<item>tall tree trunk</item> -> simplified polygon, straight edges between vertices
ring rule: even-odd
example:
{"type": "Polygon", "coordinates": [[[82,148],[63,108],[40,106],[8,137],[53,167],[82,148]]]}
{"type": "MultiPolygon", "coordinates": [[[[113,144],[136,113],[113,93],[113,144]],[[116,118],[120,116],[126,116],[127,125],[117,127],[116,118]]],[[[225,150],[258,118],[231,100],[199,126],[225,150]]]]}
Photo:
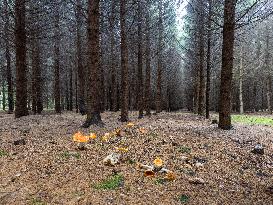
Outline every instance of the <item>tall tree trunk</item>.
{"type": "Polygon", "coordinates": [[[2,79],[2,107],[5,112],[6,108],[6,94],[5,85],[5,81],[6,80],[2,79]]]}
{"type": "Polygon", "coordinates": [[[37,100],[36,95],[37,97],[36,86],[37,86],[36,83],[37,83],[36,76],[37,69],[36,66],[36,41],[35,43],[36,39],[35,36],[32,36],[32,74],[31,79],[32,77],[31,93],[32,97],[31,95],[32,103],[32,110],[35,115],[37,112],[37,100]]]}
{"type": "Polygon", "coordinates": [[[199,96],[200,90],[200,74],[199,69],[195,71],[195,75],[194,90],[194,97],[193,101],[194,113],[197,114],[198,114],[199,106],[199,100],[200,94],[199,96]]]}
{"type": "Polygon", "coordinates": [[[240,59],[239,74],[239,94],[240,110],[240,114],[243,114],[244,113],[244,109],[243,94],[243,46],[241,46],[240,55],[240,59]]]}
{"type": "Polygon", "coordinates": [[[267,109],[269,114],[272,114],[272,79],[271,74],[270,63],[269,42],[270,37],[269,36],[269,32],[267,27],[266,28],[267,35],[266,36],[266,41],[265,62],[267,75],[266,80],[266,85],[267,91],[266,89],[267,95],[266,93],[267,99],[267,109]]]}
{"type": "Polygon", "coordinates": [[[115,12],[116,0],[112,0],[111,7],[110,26],[110,41],[111,57],[111,100],[112,104],[110,110],[116,112],[118,111],[117,105],[118,101],[117,94],[117,85],[116,70],[116,66],[115,47],[115,12]]]}
{"type": "Polygon", "coordinates": [[[82,54],[82,26],[83,22],[82,17],[82,9],[81,11],[82,2],[81,0],[77,0],[76,8],[76,12],[77,30],[77,63],[78,69],[77,67],[78,73],[78,102],[79,112],[83,115],[87,114],[86,113],[85,93],[85,70],[82,61],[83,61],[82,54]]]}
{"type": "Polygon", "coordinates": [[[101,101],[100,97],[101,97],[100,91],[101,85],[100,66],[100,40],[99,23],[100,15],[99,8],[100,0],[88,0],[88,36],[90,59],[89,70],[88,81],[88,85],[90,90],[88,94],[87,107],[87,117],[86,122],[82,126],[86,128],[93,124],[98,124],[102,122],[100,113],[101,111],[101,101]]]}
{"type": "Polygon", "coordinates": [[[219,128],[227,130],[231,128],[231,103],[232,81],[233,59],[234,51],[234,47],[235,25],[235,16],[236,4],[237,0],[225,0],[224,13],[224,22],[223,35],[222,58],[221,81],[220,90],[219,113],[219,128]]]}
{"type": "Polygon", "coordinates": [[[144,103],[144,99],[143,78],[143,59],[142,40],[142,4],[139,0],[138,5],[138,85],[137,90],[138,88],[137,97],[139,114],[139,118],[143,118],[144,103]]]}
{"type": "Polygon", "coordinates": [[[160,113],[162,110],[162,58],[163,40],[163,25],[162,8],[162,0],[159,0],[159,7],[158,5],[159,14],[158,31],[159,29],[158,47],[158,62],[157,79],[157,83],[156,100],[156,113],[160,113]]]}
{"type": "Polygon", "coordinates": [[[27,78],[26,73],[27,75],[26,56],[26,40],[25,19],[25,0],[16,0],[15,3],[15,36],[16,58],[16,100],[15,117],[18,118],[28,115],[27,100],[27,78]]]}
{"type": "Polygon", "coordinates": [[[60,27],[59,23],[60,19],[59,9],[59,5],[56,6],[55,21],[55,35],[54,50],[55,54],[54,71],[54,94],[55,108],[55,112],[57,113],[61,113],[61,102],[60,83],[60,27]]]}
{"type": "Polygon", "coordinates": [[[206,119],[209,119],[210,115],[210,101],[211,79],[211,43],[212,33],[211,29],[212,19],[212,0],[208,0],[209,6],[208,20],[208,24],[207,49],[207,71],[206,94],[206,119]]]}
{"type": "Polygon", "coordinates": [[[69,111],[73,111],[73,70],[71,65],[69,68],[69,111]]]}
{"type": "Polygon", "coordinates": [[[201,115],[205,115],[205,84],[204,65],[205,50],[204,41],[204,3],[203,1],[199,1],[199,7],[200,11],[199,18],[200,23],[199,28],[199,66],[199,81],[200,79],[199,88],[198,109],[198,114],[201,115]]]}
{"type": "Polygon", "coordinates": [[[147,1],[146,6],[146,56],[145,54],[146,60],[146,71],[145,90],[145,105],[146,115],[151,115],[150,107],[151,101],[151,61],[150,46],[151,42],[150,41],[150,16],[149,12],[150,4],[150,0],[145,0],[147,1]]]}
{"type": "Polygon", "coordinates": [[[128,51],[127,44],[126,25],[126,0],[120,0],[120,17],[121,37],[121,121],[124,122],[128,121],[128,110],[129,104],[128,99],[129,95],[128,82],[128,51]]]}
{"type": "Polygon", "coordinates": [[[4,31],[5,39],[5,43],[6,67],[6,74],[8,89],[8,112],[9,114],[13,113],[14,107],[13,87],[13,80],[11,66],[11,58],[10,51],[9,36],[9,32],[8,32],[10,24],[10,19],[8,5],[8,0],[4,0],[4,4],[5,22],[5,33],[4,31]]]}

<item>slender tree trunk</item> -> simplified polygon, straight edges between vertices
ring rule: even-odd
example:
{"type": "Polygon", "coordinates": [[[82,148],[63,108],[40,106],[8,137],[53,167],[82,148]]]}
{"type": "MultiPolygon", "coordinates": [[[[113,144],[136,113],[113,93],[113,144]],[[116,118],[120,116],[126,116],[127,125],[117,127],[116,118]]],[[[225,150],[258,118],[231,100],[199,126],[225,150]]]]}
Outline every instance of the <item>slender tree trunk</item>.
{"type": "Polygon", "coordinates": [[[266,26],[266,33],[267,31],[266,40],[266,51],[265,61],[267,76],[266,81],[267,95],[266,93],[267,99],[267,109],[269,114],[272,114],[272,81],[270,65],[270,61],[269,44],[269,38],[270,40],[268,28],[266,26]]]}
{"type": "Polygon", "coordinates": [[[159,0],[159,8],[158,6],[159,12],[159,17],[158,28],[159,32],[158,45],[158,62],[157,79],[157,83],[156,100],[156,113],[160,113],[162,110],[162,58],[163,40],[163,25],[162,8],[162,0],[159,0]]]}
{"type": "Polygon", "coordinates": [[[151,101],[151,61],[150,46],[151,42],[150,41],[150,16],[149,12],[150,4],[150,0],[147,0],[146,7],[146,57],[146,71],[145,90],[145,105],[146,115],[151,115],[150,107],[151,101]]]}
{"type": "Polygon", "coordinates": [[[143,56],[142,41],[143,37],[142,36],[142,4],[139,0],[138,5],[138,90],[137,94],[139,115],[139,118],[143,118],[144,102],[144,98],[143,79],[143,56]]]}
{"type": "Polygon", "coordinates": [[[60,19],[59,8],[57,4],[56,8],[55,21],[55,37],[54,50],[55,54],[54,77],[54,94],[55,108],[55,112],[57,113],[61,113],[61,102],[60,83],[60,27],[59,23],[60,19]]]}
{"type": "Polygon", "coordinates": [[[81,8],[82,2],[81,0],[77,0],[76,11],[77,31],[77,63],[78,69],[77,67],[78,73],[78,90],[79,88],[78,95],[78,102],[79,112],[83,115],[87,114],[86,113],[85,93],[85,89],[86,85],[85,80],[85,70],[82,61],[83,61],[82,54],[82,23],[83,25],[82,20],[81,8]]]}
{"type": "Polygon", "coordinates": [[[69,71],[69,111],[73,111],[73,71],[72,66],[70,66],[69,71]]]}
{"type": "Polygon", "coordinates": [[[241,45],[240,55],[240,59],[239,74],[239,94],[240,110],[240,114],[243,114],[244,113],[244,109],[243,94],[243,48],[241,45]]]}
{"type": "Polygon", "coordinates": [[[117,103],[118,99],[117,98],[117,87],[116,70],[116,66],[117,68],[115,61],[116,63],[115,50],[115,16],[116,0],[112,0],[111,7],[110,26],[110,37],[111,61],[111,106],[110,110],[116,112],[118,111],[117,107],[117,103]]]}
{"type": "Polygon", "coordinates": [[[194,109],[194,113],[197,114],[198,114],[199,106],[199,100],[200,94],[199,96],[200,90],[200,74],[199,70],[196,70],[195,74],[195,78],[194,93],[193,105],[194,109]]]}
{"type": "Polygon", "coordinates": [[[8,112],[9,114],[13,113],[14,107],[13,87],[13,81],[11,65],[10,45],[9,42],[9,32],[8,32],[10,24],[10,19],[8,5],[8,0],[4,0],[4,4],[5,22],[5,33],[4,31],[5,39],[5,43],[6,67],[6,74],[8,89],[8,112]]]}
{"type": "Polygon", "coordinates": [[[124,122],[128,121],[128,110],[129,104],[128,99],[129,95],[128,80],[128,51],[127,44],[126,25],[126,0],[120,0],[120,16],[121,36],[121,90],[121,121],[124,122]]]}
{"type": "Polygon", "coordinates": [[[37,70],[36,65],[36,42],[35,42],[36,40],[34,36],[32,36],[33,40],[32,38],[32,77],[31,75],[32,81],[32,86],[31,84],[32,88],[31,90],[32,96],[31,94],[32,104],[32,110],[35,115],[37,112],[37,97],[36,99],[37,94],[36,89],[37,85],[36,74],[37,70]]]}
{"type": "Polygon", "coordinates": [[[212,19],[212,0],[209,0],[209,6],[208,23],[208,34],[207,39],[208,37],[207,44],[207,71],[206,93],[206,119],[209,119],[210,117],[210,99],[211,81],[211,43],[212,33],[211,29],[212,19]]]}
{"type": "Polygon", "coordinates": [[[100,40],[99,23],[100,15],[99,8],[100,0],[88,0],[88,36],[90,59],[89,70],[88,81],[88,85],[90,90],[88,94],[87,109],[87,117],[86,122],[82,126],[86,128],[93,124],[98,124],[102,123],[100,112],[101,112],[101,93],[100,95],[101,90],[100,61],[100,40]]]}
{"type": "Polygon", "coordinates": [[[25,19],[25,9],[26,11],[25,4],[25,0],[16,0],[15,3],[15,36],[16,58],[16,102],[15,117],[18,118],[28,115],[27,100],[27,80],[26,51],[26,40],[25,19]]]}
{"type": "Polygon", "coordinates": [[[200,79],[199,88],[198,109],[198,114],[201,115],[205,115],[205,89],[206,87],[205,82],[204,63],[205,52],[204,39],[204,3],[203,1],[199,1],[200,4],[199,5],[200,12],[199,17],[200,17],[199,22],[200,20],[199,31],[199,59],[199,81],[200,79]]]}
{"type": "Polygon", "coordinates": [[[220,90],[219,113],[219,128],[227,130],[231,128],[231,103],[232,81],[233,59],[234,51],[234,47],[235,25],[235,16],[236,4],[237,0],[225,0],[224,13],[224,20],[223,37],[222,58],[221,81],[220,90]]]}
{"type": "Polygon", "coordinates": [[[2,81],[2,105],[4,112],[6,109],[6,97],[5,82],[3,78],[2,81]]]}

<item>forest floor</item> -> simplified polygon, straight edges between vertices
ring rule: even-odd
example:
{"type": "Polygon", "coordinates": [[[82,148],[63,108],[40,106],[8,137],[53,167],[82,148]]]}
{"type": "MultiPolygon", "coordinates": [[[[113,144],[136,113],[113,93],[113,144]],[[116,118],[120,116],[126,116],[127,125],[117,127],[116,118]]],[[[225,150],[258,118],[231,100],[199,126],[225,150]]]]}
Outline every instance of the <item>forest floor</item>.
{"type": "Polygon", "coordinates": [[[135,125],[130,128],[118,121],[118,114],[108,112],[103,114],[104,127],[93,126],[88,129],[79,128],[84,121],[84,117],[72,112],[67,112],[61,115],[56,115],[48,113],[40,116],[29,116],[18,119],[14,119],[13,115],[0,114],[0,205],[7,205],[28,204],[33,205],[56,204],[90,204],[95,205],[100,204],[135,205],[139,204],[158,205],[186,204],[201,205],[263,204],[268,205],[273,204],[273,130],[271,126],[261,125],[246,125],[238,123],[234,123],[234,129],[227,131],[220,130],[208,120],[189,113],[164,113],[138,120],[136,113],[131,114],[130,118],[135,125]],[[155,177],[146,177],[142,171],[137,168],[140,163],[151,165],[156,157],[163,159],[164,167],[174,172],[176,177],[174,181],[164,179],[164,174],[156,173],[155,177]],[[87,144],[86,149],[82,151],[78,149],[77,145],[72,139],[74,134],[79,131],[85,134],[95,132],[98,137],[87,144]],[[112,167],[103,164],[103,159],[114,151],[116,147],[127,147],[129,151],[123,154],[120,163],[112,167]],[[107,142],[101,142],[101,136],[117,128],[122,128],[122,136],[114,136],[107,142]],[[255,154],[251,152],[257,143],[261,143],[264,148],[264,154],[255,154]],[[13,144],[20,139],[24,140],[13,144]]]}

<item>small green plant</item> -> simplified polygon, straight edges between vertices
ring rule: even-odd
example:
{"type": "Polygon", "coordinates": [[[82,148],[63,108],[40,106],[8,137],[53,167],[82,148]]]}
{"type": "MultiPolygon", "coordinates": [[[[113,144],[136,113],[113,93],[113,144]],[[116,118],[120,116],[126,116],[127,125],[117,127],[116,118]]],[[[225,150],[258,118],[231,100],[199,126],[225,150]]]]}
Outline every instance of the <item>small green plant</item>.
{"type": "Polygon", "coordinates": [[[166,179],[162,178],[159,178],[155,180],[155,184],[158,185],[162,185],[166,183],[166,179]]]}
{"type": "Polygon", "coordinates": [[[189,196],[183,194],[183,196],[182,194],[179,198],[179,201],[182,203],[187,203],[189,200],[189,196]]]}
{"type": "Polygon", "coordinates": [[[0,157],[4,157],[9,155],[8,154],[6,151],[2,150],[0,150],[0,157]]]}
{"type": "Polygon", "coordinates": [[[127,162],[132,165],[133,164],[137,163],[136,162],[136,161],[132,159],[128,159],[128,161],[127,162]]]}
{"type": "Polygon", "coordinates": [[[184,146],[180,146],[178,149],[179,152],[183,153],[187,153],[187,154],[191,153],[191,148],[184,146]]]}
{"type": "Polygon", "coordinates": [[[34,198],[31,200],[31,205],[45,205],[47,204],[40,199],[34,198]]]}
{"type": "Polygon", "coordinates": [[[78,159],[82,156],[78,153],[71,153],[67,151],[64,152],[59,155],[63,158],[68,159],[72,157],[76,158],[77,159],[78,159]]]}
{"type": "Polygon", "coordinates": [[[100,183],[96,184],[93,186],[95,189],[102,190],[113,190],[118,188],[122,186],[124,182],[124,177],[120,174],[117,174],[113,175],[108,178],[100,183]]]}

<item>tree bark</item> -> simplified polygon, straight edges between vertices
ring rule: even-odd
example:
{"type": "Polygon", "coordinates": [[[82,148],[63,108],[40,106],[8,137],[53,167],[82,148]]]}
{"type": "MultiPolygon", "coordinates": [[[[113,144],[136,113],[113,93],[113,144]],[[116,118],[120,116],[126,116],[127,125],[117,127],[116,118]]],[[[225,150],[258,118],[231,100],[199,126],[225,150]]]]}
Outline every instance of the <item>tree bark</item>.
{"type": "Polygon", "coordinates": [[[151,61],[150,46],[151,42],[150,37],[150,16],[149,12],[150,4],[150,0],[147,0],[146,7],[146,53],[145,58],[146,56],[146,70],[145,89],[145,107],[146,115],[151,115],[150,105],[151,103],[151,61]]]}
{"type": "Polygon", "coordinates": [[[5,22],[5,33],[4,31],[5,39],[5,46],[6,64],[6,74],[8,89],[8,112],[9,114],[13,113],[14,109],[14,105],[13,88],[13,80],[11,64],[10,44],[9,41],[9,32],[8,32],[10,25],[10,19],[8,5],[8,0],[4,0],[4,4],[5,22]]]}
{"type": "Polygon", "coordinates": [[[143,63],[142,58],[143,58],[142,39],[143,39],[142,34],[142,4],[139,0],[138,5],[138,85],[137,90],[138,88],[137,96],[138,102],[139,118],[143,118],[144,103],[144,99],[143,78],[143,63]]]}
{"type": "Polygon", "coordinates": [[[90,59],[89,70],[88,81],[88,85],[90,90],[88,94],[87,109],[87,118],[83,126],[86,128],[93,124],[98,124],[102,123],[100,112],[101,112],[101,101],[100,96],[101,89],[100,62],[100,42],[99,23],[100,15],[99,8],[100,0],[89,0],[88,9],[88,36],[90,59]]]}
{"type": "Polygon", "coordinates": [[[128,121],[128,110],[129,104],[128,99],[129,95],[128,82],[128,51],[127,44],[126,25],[126,0],[120,0],[120,16],[121,36],[121,121],[124,122],[128,121]]]}
{"type": "Polygon", "coordinates": [[[267,34],[266,37],[266,50],[265,62],[267,75],[266,82],[266,89],[267,95],[266,93],[267,99],[267,109],[269,114],[272,114],[272,78],[271,74],[270,63],[269,42],[270,37],[269,36],[269,32],[267,27],[266,29],[267,34]]]}
{"type": "Polygon", "coordinates": [[[211,79],[211,43],[212,33],[211,29],[212,19],[212,0],[208,0],[209,6],[208,20],[208,24],[207,49],[207,76],[206,81],[207,79],[206,86],[206,119],[209,119],[210,117],[210,101],[211,79]]]}
{"type": "Polygon", "coordinates": [[[110,110],[116,112],[118,111],[117,104],[118,99],[117,98],[117,84],[116,69],[117,65],[116,67],[115,46],[115,16],[116,0],[112,0],[111,8],[110,25],[110,40],[111,60],[111,103],[110,110]]]}
{"type": "Polygon", "coordinates": [[[20,118],[20,117],[28,115],[27,100],[27,78],[26,73],[27,75],[26,56],[26,40],[25,19],[25,0],[16,0],[15,3],[15,36],[16,58],[16,99],[15,118],[20,118]]]}
{"type": "Polygon", "coordinates": [[[158,5],[159,14],[158,31],[159,29],[158,47],[158,61],[157,78],[157,83],[156,100],[156,113],[160,113],[162,110],[162,58],[163,40],[163,25],[162,8],[162,0],[159,0],[159,7],[158,5]]]}
{"type": "Polygon", "coordinates": [[[83,115],[87,114],[86,113],[86,105],[85,100],[86,102],[85,95],[85,70],[82,61],[83,61],[82,52],[82,23],[83,25],[82,20],[81,8],[82,2],[81,0],[77,0],[76,8],[76,12],[77,30],[77,60],[78,80],[78,102],[79,112],[83,115]]]}
{"type": "Polygon", "coordinates": [[[57,113],[61,113],[61,103],[60,84],[60,27],[59,23],[60,23],[59,5],[56,6],[55,21],[55,35],[54,50],[55,54],[54,71],[54,94],[55,108],[55,112],[57,113]]]}
{"type": "Polygon", "coordinates": [[[234,46],[235,24],[235,16],[236,4],[237,0],[225,0],[224,13],[224,22],[223,35],[222,58],[221,81],[220,90],[219,113],[219,128],[227,130],[232,128],[231,121],[231,103],[232,81],[233,60],[234,52],[234,46]]]}
{"type": "Polygon", "coordinates": [[[243,114],[244,113],[244,109],[243,94],[243,46],[241,46],[240,55],[240,59],[239,74],[239,94],[240,110],[240,114],[243,114]]]}
{"type": "Polygon", "coordinates": [[[203,1],[199,1],[199,8],[200,10],[199,19],[200,17],[199,22],[200,22],[199,27],[200,31],[199,29],[199,81],[200,79],[199,88],[198,109],[198,114],[201,115],[205,115],[205,88],[206,88],[205,84],[204,65],[205,50],[204,41],[204,5],[203,1]]]}

